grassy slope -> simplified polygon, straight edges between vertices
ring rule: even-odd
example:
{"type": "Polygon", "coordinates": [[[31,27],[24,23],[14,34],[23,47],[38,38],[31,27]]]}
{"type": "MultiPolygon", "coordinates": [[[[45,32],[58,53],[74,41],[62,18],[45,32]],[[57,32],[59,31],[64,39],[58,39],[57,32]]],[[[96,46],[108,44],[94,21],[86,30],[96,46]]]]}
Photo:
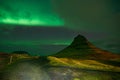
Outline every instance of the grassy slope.
{"type": "Polygon", "coordinates": [[[75,59],[63,58],[58,58],[49,56],[48,58],[50,61],[50,65],[55,66],[67,66],[77,68],[88,69],[97,70],[110,71],[120,72],[120,67],[115,66],[107,64],[105,64],[95,60],[79,59],[75,59]]]}

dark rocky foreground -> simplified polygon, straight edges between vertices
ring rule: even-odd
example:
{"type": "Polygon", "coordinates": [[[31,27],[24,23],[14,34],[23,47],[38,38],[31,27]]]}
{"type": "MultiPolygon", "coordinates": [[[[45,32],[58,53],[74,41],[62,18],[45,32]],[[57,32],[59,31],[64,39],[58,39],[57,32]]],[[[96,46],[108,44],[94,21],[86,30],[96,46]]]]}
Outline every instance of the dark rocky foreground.
{"type": "Polygon", "coordinates": [[[10,65],[3,70],[0,75],[0,80],[120,80],[120,74],[119,72],[99,71],[91,70],[83,69],[85,70],[78,68],[80,69],[76,68],[71,68],[68,66],[64,67],[60,66],[55,66],[57,67],[49,65],[48,62],[40,59],[38,60],[39,59],[34,60],[36,59],[32,60],[27,60],[19,61],[10,65]]]}

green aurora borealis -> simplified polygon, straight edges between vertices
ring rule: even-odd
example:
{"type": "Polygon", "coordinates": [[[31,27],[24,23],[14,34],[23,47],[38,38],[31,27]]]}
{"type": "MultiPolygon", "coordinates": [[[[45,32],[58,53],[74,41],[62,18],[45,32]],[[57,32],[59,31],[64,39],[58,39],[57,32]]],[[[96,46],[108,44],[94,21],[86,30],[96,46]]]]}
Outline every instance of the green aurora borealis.
{"type": "Polygon", "coordinates": [[[120,53],[120,45],[119,41],[120,41],[119,37],[120,33],[119,29],[120,25],[120,1],[118,0],[0,0],[0,52],[10,52],[14,51],[19,50],[27,51],[33,54],[42,54],[40,55],[48,54],[52,54],[64,48],[70,44],[76,35],[80,34],[84,36],[91,42],[98,47],[112,52],[119,53],[120,53]]]}
{"type": "Polygon", "coordinates": [[[51,0],[34,0],[34,1],[32,0],[28,1],[30,0],[16,0],[18,1],[14,0],[4,0],[0,1],[0,23],[3,24],[15,24],[19,25],[17,24],[22,25],[32,25],[39,26],[37,25],[50,26],[62,26],[64,24],[63,20],[59,18],[59,16],[55,13],[53,12],[52,7],[50,1],[51,0]]]}

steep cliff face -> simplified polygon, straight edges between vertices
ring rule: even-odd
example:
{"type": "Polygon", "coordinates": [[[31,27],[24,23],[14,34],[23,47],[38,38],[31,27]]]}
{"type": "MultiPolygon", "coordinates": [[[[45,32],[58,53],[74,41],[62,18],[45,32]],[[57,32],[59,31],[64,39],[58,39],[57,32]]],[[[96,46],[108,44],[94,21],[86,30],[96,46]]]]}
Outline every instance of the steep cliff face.
{"type": "Polygon", "coordinates": [[[60,58],[74,58],[79,59],[77,58],[82,59],[87,59],[85,58],[90,59],[103,59],[101,60],[110,59],[120,59],[120,56],[116,54],[114,54],[108,51],[100,49],[101,48],[98,48],[88,41],[84,36],[80,35],[79,35],[77,36],[76,36],[71,44],[67,47],[61,51],[54,55],[53,56],[60,58]]]}

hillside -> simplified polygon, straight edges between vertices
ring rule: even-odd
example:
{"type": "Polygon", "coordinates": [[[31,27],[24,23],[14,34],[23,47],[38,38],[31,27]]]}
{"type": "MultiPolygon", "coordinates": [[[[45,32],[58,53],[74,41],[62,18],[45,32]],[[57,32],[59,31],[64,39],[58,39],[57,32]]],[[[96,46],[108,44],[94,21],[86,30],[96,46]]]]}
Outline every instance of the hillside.
{"type": "Polygon", "coordinates": [[[71,44],[67,47],[54,55],[52,56],[59,58],[66,58],[81,59],[91,59],[106,60],[120,60],[120,55],[109,52],[110,51],[103,50],[99,48],[98,48],[88,41],[84,36],[80,35],[79,35],[77,36],[76,36],[71,44]]]}
{"type": "Polygon", "coordinates": [[[92,70],[107,71],[120,72],[120,66],[116,66],[104,63],[96,60],[84,59],[76,59],[62,58],[58,58],[50,56],[48,58],[49,62],[50,60],[49,65],[59,67],[57,66],[68,67],[81,69],[92,70]]]}

